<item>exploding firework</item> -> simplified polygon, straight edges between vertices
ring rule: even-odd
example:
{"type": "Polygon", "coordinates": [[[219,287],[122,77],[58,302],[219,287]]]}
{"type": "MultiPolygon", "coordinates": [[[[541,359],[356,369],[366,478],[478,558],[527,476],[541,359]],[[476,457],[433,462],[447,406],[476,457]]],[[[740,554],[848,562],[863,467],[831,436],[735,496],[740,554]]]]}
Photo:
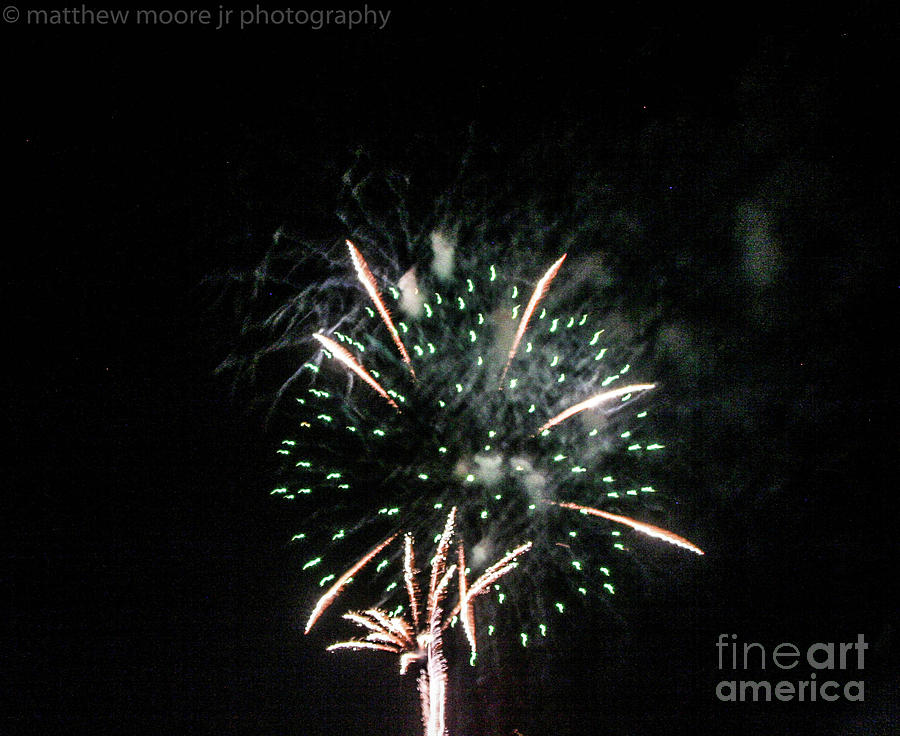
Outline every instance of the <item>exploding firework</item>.
{"type": "Polygon", "coordinates": [[[316,607],[327,606],[357,572],[356,567],[339,576],[347,561],[380,539],[386,540],[361,560],[361,566],[381,555],[375,571],[385,581],[379,610],[393,608],[388,619],[398,618],[404,609],[400,588],[387,571],[402,565],[399,553],[385,549],[398,529],[437,541],[446,509],[456,507],[459,534],[471,543],[469,565],[477,574],[525,538],[535,545],[514,585],[491,584],[487,616],[511,610],[523,645],[547,636],[554,616],[564,616],[571,598],[591,602],[615,596],[614,572],[646,536],[702,555],[693,543],[650,522],[660,509],[647,465],[665,446],[656,438],[648,400],[656,387],[650,380],[635,380],[637,351],[620,319],[592,313],[582,290],[567,288],[565,255],[525,279],[517,274],[513,254],[494,264],[461,252],[448,235],[433,233],[430,264],[418,264],[391,278],[379,277],[361,249],[347,240],[342,277],[331,277],[306,290],[272,317],[284,328],[282,344],[300,345],[308,357],[280,393],[293,429],[278,451],[285,459],[283,481],[272,493],[303,506],[307,527],[294,538],[310,550],[302,567],[317,574],[318,586],[329,591],[316,607]]]}
{"type": "MultiPolygon", "coordinates": [[[[430,581],[423,611],[416,573],[413,538],[407,533],[404,538],[403,574],[409,609],[409,616],[392,615],[378,608],[345,613],[343,617],[369,632],[364,638],[339,642],[327,648],[331,651],[343,649],[381,651],[399,655],[401,675],[405,674],[413,662],[422,662],[418,681],[422,718],[426,736],[444,736],[447,732],[446,723],[447,669],[443,651],[443,630],[460,618],[474,657],[476,650],[476,634],[473,611],[475,599],[486,592],[490,586],[517,566],[517,559],[531,548],[531,543],[524,543],[492,565],[470,586],[467,581],[464,547],[460,540],[457,549],[459,565],[447,565],[457,508],[450,511],[431,563],[430,581]],[[444,604],[454,572],[459,576],[459,594],[456,606],[448,615],[444,616],[444,604]]],[[[336,598],[352,575],[356,574],[377,554],[392,541],[392,536],[357,561],[319,601],[307,623],[307,634],[325,610],[336,598]]]]}

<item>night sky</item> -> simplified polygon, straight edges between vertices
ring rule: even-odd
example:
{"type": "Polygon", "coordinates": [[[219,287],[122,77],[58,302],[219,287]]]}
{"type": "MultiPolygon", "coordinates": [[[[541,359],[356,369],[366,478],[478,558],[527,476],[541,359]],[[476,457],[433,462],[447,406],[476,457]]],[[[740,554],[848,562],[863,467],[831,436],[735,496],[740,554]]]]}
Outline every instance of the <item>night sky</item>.
{"type": "Polygon", "coordinates": [[[258,406],[213,371],[230,350],[239,325],[222,300],[222,274],[247,271],[262,259],[280,226],[316,241],[347,236],[335,214],[343,175],[359,150],[378,168],[410,177],[412,217],[429,217],[431,204],[453,183],[465,151],[478,150],[474,171],[509,208],[540,190],[545,209],[567,218],[577,183],[602,177],[642,232],[616,261],[616,277],[635,308],[654,303],[663,312],[654,347],[662,378],[680,402],[668,412],[680,433],[681,522],[708,553],[700,560],[652,554],[653,573],[620,608],[573,624],[568,651],[518,650],[514,638],[494,669],[456,689],[466,711],[452,734],[822,733],[883,735],[898,730],[897,575],[898,340],[900,273],[897,239],[897,16],[887,3],[853,3],[842,11],[789,12],[780,5],[737,5],[717,17],[683,4],[578,9],[394,8],[384,29],[261,25],[246,28],[43,25],[3,22],[6,199],[13,226],[4,233],[7,431],[0,588],[4,605],[0,731],[11,734],[100,733],[302,734],[420,732],[412,678],[397,678],[393,659],[324,653],[325,639],[302,636],[307,594],[289,541],[297,521],[268,495],[275,437],[258,406]],[[867,640],[865,703],[721,703],[717,698],[716,639],[723,632],[767,644],[867,640]]]}

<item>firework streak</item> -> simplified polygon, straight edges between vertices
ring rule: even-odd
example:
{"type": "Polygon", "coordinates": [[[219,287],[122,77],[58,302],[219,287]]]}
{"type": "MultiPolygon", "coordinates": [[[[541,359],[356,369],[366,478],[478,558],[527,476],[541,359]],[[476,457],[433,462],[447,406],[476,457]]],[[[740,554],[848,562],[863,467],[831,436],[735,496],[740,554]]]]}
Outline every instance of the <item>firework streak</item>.
{"type": "Polygon", "coordinates": [[[613,522],[626,525],[644,534],[701,555],[705,554],[700,548],[682,537],[659,527],[645,523],[623,516],[569,502],[548,502],[561,507],[576,510],[585,514],[597,516],[613,522]]]}

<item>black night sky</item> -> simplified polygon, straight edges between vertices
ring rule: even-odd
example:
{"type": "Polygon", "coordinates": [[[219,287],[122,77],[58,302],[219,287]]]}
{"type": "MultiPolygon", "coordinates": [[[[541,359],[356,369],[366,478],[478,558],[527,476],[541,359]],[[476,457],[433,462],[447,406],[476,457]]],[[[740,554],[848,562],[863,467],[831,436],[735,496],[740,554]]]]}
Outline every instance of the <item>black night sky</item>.
{"type": "Polygon", "coordinates": [[[483,679],[452,686],[463,710],[452,735],[732,733],[889,734],[900,728],[896,631],[900,272],[896,223],[898,150],[897,80],[900,27],[888,3],[850,3],[841,11],[788,11],[787,4],[735,5],[719,12],[644,2],[583,8],[393,7],[384,29],[274,25],[243,28],[55,25],[3,20],[4,170],[11,227],[4,234],[7,430],[0,591],[4,602],[0,731],[7,734],[132,733],[151,728],[170,734],[410,734],[420,732],[412,678],[397,678],[393,659],[325,654],[325,636],[302,636],[306,592],[289,542],[296,520],[268,496],[274,437],[261,412],[213,371],[229,350],[239,324],[219,300],[218,275],[254,268],[281,226],[319,240],[346,237],[335,212],[344,173],[360,149],[379,168],[405,173],[412,185],[411,216],[421,218],[455,178],[466,150],[479,150],[474,172],[512,206],[520,193],[541,191],[543,205],[567,218],[574,182],[603,171],[619,205],[640,223],[641,237],[617,259],[617,276],[633,301],[664,306],[656,350],[664,380],[681,398],[677,413],[684,507],[677,517],[708,552],[701,560],[653,554],[658,568],[620,608],[572,624],[570,650],[510,649],[483,679]],[[865,702],[722,703],[717,698],[716,641],[721,632],[764,644],[867,641],[865,702]],[[756,249],[762,230],[776,250],[756,249]]]}

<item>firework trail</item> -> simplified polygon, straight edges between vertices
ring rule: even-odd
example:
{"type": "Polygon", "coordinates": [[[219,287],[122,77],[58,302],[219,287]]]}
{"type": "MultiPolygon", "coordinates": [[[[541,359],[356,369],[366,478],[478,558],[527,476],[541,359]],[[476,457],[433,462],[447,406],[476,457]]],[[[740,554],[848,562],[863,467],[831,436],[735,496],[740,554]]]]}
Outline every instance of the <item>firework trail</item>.
{"type": "Polygon", "coordinates": [[[393,535],[382,542],[364,556],[353,566],[339,578],[337,582],[331,587],[325,595],[320,598],[308,620],[305,629],[307,634],[321,615],[340,593],[344,587],[352,578],[359,571],[397,536],[393,535]]]}
{"type": "Polygon", "coordinates": [[[623,524],[651,537],[658,539],[690,551],[700,555],[705,554],[700,548],[682,537],[659,527],[641,522],[619,515],[569,502],[551,502],[558,506],[579,511],[583,513],[600,517],[617,523],[623,524]]]}
{"type": "MultiPolygon", "coordinates": [[[[413,537],[407,533],[404,538],[404,575],[411,619],[405,619],[398,615],[394,616],[378,608],[346,613],[342,617],[369,631],[364,638],[339,642],[328,647],[329,651],[344,649],[383,651],[399,655],[401,676],[405,674],[412,662],[423,661],[418,680],[422,718],[426,736],[443,736],[447,733],[446,717],[447,668],[442,649],[442,631],[454,621],[459,611],[464,611],[463,620],[473,655],[476,647],[472,610],[474,599],[494,583],[517,566],[516,560],[531,548],[531,543],[525,543],[490,567],[470,588],[466,585],[463,543],[458,544],[459,567],[447,563],[457,510],[454,506],[449,513],[432,561],[430,580],[423,622],[420,618],[420,597],[416,577],[413,537]],[[458,603],[449,616],[443,615],[443,602],[448,593],[450,580],[457,570],[460,582],[458,603]]],[[[391,537],[353,565],[320,600],[306,630],[307,634],[318,617],[340,592],[348,579],[362,568],[391,542],[391,537]]]]}
{"type": "Polygon", "coordinates": [[[346,243],[349,249],[351,258],[359,280],[366,290],[371,300],[376,307],[381,318],[388,329],[394,343],[401,355],[404,362],[409,368],[411,375],[415,378],[415,373],[412,367],[410,357],[400,337],[387,308],[382,298],[375,279],[362,255],[352,242],[347,239],[346,243]]]}
{"type": "MultiPolygon", "coordinates": [[[[386,540],[343,575],[324,574],[318,585],[329,590],[310,615],[307,631],[348,582],[403,529],[420,538],[434,536],[448,507],[458,508],[454,521],[471,544],[467,561],[483,580],[504,575],[515,561],[502,555],[527,537],[536,547],[523,563],[527,570],[511,588],[495,582],[467,585],[465,552],[459,549],[459,618],[474,653],[476,624],[470,600],[484,594],[492,605],[482,607],[492,620],[505,609],[519,625],[522,645],[547,636],[552,619],[565,614],[567,597],[589,602],[614,596],[613,573],[644,534],[702,555],[693,543],[650,522],[661,508],[647,468],[665,446],[656,440],[646,400],[657,384],[632,378],[637,353],[625,327],[611,315],[592,315],[583,299],[572,304],[563,254],[531,282],[515,275],[515,263],[491,264],[475,255],[466,257],[445,233],[432,234],[432,269],[412,266],[391,280],[377,277],[359,247],[347,240],[343,260],[346,279],[331,277],[279,313],[293,331],[315,319],[307,334],[322,348],[295,375],[308,375],[309,383],[290,382],[284,392],[298,407],[289,417],[295,428],[278,451],[285,457],[284,482],[272,494],[304,505],[308,527],[294,538],[320,552],[303,564],[307,571],[335,565],[379,539],[386,540]],[[577,522],[573,509],[602,521],[577,522]],[[544,602],[549,594],[557,598],[551,607],[544,602]]],[[[376,578],[403,566],[403,585],[387,584],[382,595],[395,620],[409,604],[412,630],[427,628],[429,614],[420,610],[409,542],[402,550],[388,550],[376,569],[376,578]],[[405,588],[406,602],[395,599],[405,588]]],[[[396,647],[383,629],[365,648],[396,647]]],[[[434,567],[428,591],[439,589],[434,567]]]]}
{"type": "Polygon", "coordinates": [[[546,294],[550,284],[556,276],[567,255],[563,254],[548,270],[538,283],[524,311],[517,330],[500,378],[500,388],[502,388],[507,373],[536,308],[539,302],[546,294]]]}

